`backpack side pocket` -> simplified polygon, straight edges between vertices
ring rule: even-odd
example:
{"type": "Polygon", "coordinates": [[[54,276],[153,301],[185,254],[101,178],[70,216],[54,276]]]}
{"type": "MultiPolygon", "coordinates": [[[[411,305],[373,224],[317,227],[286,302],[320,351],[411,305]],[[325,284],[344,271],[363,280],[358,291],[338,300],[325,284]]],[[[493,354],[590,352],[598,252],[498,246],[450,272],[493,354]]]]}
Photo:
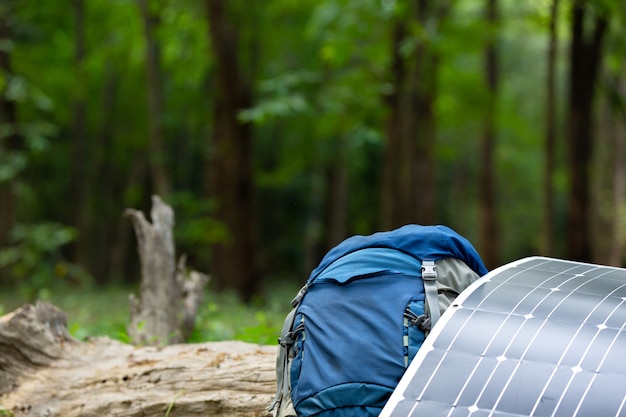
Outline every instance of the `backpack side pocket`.
{"type": "Polygon", "coordinates": [[[404,313],[404,360],[405,366],[408,366],[415,356],[417,352],[424,342],[426,332],[430,327],[430,321],[427,317],[424,310],[424,300],[411,300],[408,304],[404,313]]]}
{"type": "Polygon", "coordinates": [[[305,337],[304,322],[304,316],[301,314],[297,314],[295,319],[293,332],[295,337],[294,342],[290,349],[290,368],[289,370],[291,391],[295,390],[296,385],[297,386],[301,371],[304,358],[305,337]]]}

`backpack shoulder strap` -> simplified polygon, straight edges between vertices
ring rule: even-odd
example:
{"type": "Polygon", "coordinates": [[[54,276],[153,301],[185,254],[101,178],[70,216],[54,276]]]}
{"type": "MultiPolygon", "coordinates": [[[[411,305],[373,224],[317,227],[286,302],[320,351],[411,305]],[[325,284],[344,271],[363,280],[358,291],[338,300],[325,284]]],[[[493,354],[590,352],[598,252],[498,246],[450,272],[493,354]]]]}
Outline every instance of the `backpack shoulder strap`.
{"type": "Polygon", "coordinates": [[[440,317],[437,282],[437,269],[433,260],[423,260],[421,270],[425,293],[425,297],[428,310],[428,317],[430,317],[431,323],[430,328],[432,328],[440,317]]]}
{"type": "Polygon", "coordinates": [[[289,367],[289,352],[294,340],[295,332],[293,328],[295,320],[297,306],[299,305],[308,288],[308,284],[305,284],[291,302],[292,310],[286,317],[281,331],[281,335],[278,341],[279,345],[276,364],[277,389],[275,397],[268,409],[271,412],[278,406],[276,417],[296,415],[289,412],[291,401],[289,367]]]}

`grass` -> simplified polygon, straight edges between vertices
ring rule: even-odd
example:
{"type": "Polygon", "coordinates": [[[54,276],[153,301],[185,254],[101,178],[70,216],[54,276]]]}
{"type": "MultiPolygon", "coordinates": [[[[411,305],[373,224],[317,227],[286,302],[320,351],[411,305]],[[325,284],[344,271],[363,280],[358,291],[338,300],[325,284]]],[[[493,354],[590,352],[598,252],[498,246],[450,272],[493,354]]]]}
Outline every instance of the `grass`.
{"type": "Polygon", "coordinates": [[[0,405],[0,417],[13,417],[14,415],[12,412],[5,409],[0,405]]]}
{"type": "MultiPolygon", "coordinates": [[[[299,283],[287,284],[270,284],[266,293],[248,304],[243,304],[233,292],[216,292],[210,289],[206,290],[202,306],[197,316],[195,329],[189,341],[191,343],[224,340],[238,340],[261,344],[275,344],[281,330],[284,318],[290,309],[290,302],[299,287],[299,283]]],[[[126,329],[129,319],[129,308],[128,295],[132,292],[137,293],[137,289],[118,286],[109,286],[104,288],[81,288],[63,287],[53,290],[39,291],[39,299],[47,300],[64,311],[68,318],[68,329],[73,336],[81,340],[96,336],[105,336],[128,343],[126,329]]],[[[10,312],[29,301],[18,293],[5,289],[0,289],[0,315],[10,312]]]]}

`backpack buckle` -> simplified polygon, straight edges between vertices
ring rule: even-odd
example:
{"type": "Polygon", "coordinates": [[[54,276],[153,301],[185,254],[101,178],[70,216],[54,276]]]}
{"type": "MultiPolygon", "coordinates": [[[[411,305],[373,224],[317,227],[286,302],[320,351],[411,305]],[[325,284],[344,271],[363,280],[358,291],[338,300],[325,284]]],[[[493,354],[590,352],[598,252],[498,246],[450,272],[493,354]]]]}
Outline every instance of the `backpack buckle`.
{"type": "Polygon", "coordinates": [[[291,306],[292,308],[296,308],[300,303],[302,299],[306,293],[308,289],[308,281],[298,292],[297,294],[291,302],[291,306]]]}
{"type": "Polygon", "coordinates": [[[290,348],[294,343],[296,339],[298,333],[304,330],[304,323],[301,323],[292,331],[286,333],[278,339],[278,344],[284,348],[290,348]]]}
{"type": "Polygon", "coordinates": [[[437,272],[436,267],[434,261],[430,260],[424,260],[422,263],[422,270],[421,268],[422,276],[423,280],[427,280],[429,281],[436,280],[437,276],[437,272]]]}

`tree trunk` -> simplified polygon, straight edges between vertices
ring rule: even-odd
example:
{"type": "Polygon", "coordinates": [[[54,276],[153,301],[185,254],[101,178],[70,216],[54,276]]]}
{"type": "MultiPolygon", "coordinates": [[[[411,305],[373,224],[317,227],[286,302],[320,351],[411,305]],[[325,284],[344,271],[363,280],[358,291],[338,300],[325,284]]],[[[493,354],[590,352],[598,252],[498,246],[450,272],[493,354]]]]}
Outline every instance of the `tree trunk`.
{"type": "Polygon", "coordinates": [[[222,342],[154,347],[135,347],[104,338],[96,338],[84,343],[75,340],[67,332],[65,314],[50,304],[26,305],[0,319],[0,405],[17,417],[40,416],[95,417],[104,415],[121,417],[204,416],[238,417],[243,416],[270,416],[264,409],[270,404],[276,387],[275,368],[276,348],[237,342],[222,342]]]}
{"type": "Polygon", "coordinates": [[[612,233],[608,264],[618,267],[623,267],[624,255],[624,227],[626,215],[626,159],[625,155],[626,151],[626,127],[623,119],[620,121],[615,120],[614,135],[614,155],[613,202],[612,233]]]}
{"type": "MultiPolygon", "coordinates": [[[[398,213],[398,208],[401,204],[399,198],[403,195],[398,184],[399,176],[411,178],[410,169],[414,165],[415,151],[410,148],[414,143],[414,129],[411,123],[415,119],[403,117],[402,112],[407,106],[410,93],[404,85],[407,77],[407,66],[401,53],[400,48],[407,34],[405,21],[398,21],[393,28],[391,73],[392,77],[393,91],[387,98],[387,102],[390,112],[387,124],[387,137],[383,156],[381,201],[382,213],[382,229],[392,229],[403,221],[398,213]],[[408,131],[409,139],[405,139],[404,131],[408,131]]],[[[414,200],[415,195],[407,196],[409,208],[416,208],[409,203],[414,200]]],[[[406,190],[409,194],[414,190],[414,186],[406,190]]]]}
{"type": "Polygon", "coordinates": [[[599,113],[599,125],[597,130],[600,145],[594,161],[594,171],[597,185],[593,199],[597,218],[594,237],[594,262],[621,267],[625,259],[624,248],[626,209],[626,87],[621,67],[617,66],[604,71],[603,81],[605,94],[602,95],[601,105],[599,113]]]}
{"type": "Polygon", "coordinates": [[[568,231],[567,248],[567,257],[573,260],[590,262],[592,255],[591,250],[590,215],[590,166],[593,154],[592,121],[593,102],[600,64],[602,43],[605,36],[607,24],[606,18],[599,15],[589,16],[588,12],[591,7],[585,0],[574,0],[572,14],[572,37],[570,53],[570,72],[568,122],[568,163],[569,179],[567,227],[568,231]],[[592,23],[591,30],[585,30],[586,23],[592,23]],[[592,32],[589,37],[587,32],[592,32]]]}
{"type": "Polygon", "coordinates": [[[252,169],[252,133],[250,124],[238,121],[238,113],[243,109],[251,107],[252,97],[249,80],[244,78],[238,55],[241,49],[238,39],[238,31],[225,7],[231,3],[220,0],[207,0],[210,37],[215,57],[214,112],[214,128],[211,138],[209,169],[210,192],[217,204],[217,218],[224,223],[227,235],[223,241],[213,246],[211,257],[212,270],[211,274],[222,287],[227,285],[235,289],[245,302],[258,292],[259,285],[255,270],[254,244],[253,239],[254,221],[252,169]]]}
{"type": "Polygon", "coordinates": [[[163,108],[160,45],[155,35],[159,22],[159,15],[155,13],[150,0],[138,0],[144,24],[144,35],[146,46],[146,66],[148,101],[149,145],[149,166],[154,193],[168,199],[170,191],[169,178],[165,164],[165,137],[162,124],[163,114],[163,108]]]}
{"type": "Polygon", "coordinates": [[[545,158],[543,186],[544,190],[543,223],[542,230],[541,253],[545,256],[554,256],[553,249],[553,240],[554,228],[553,223],[554,205],[553,178],[555,167],[556,119],[556,104],[555,85],[557,44],[557,36],[556,25],[558,17],[559,4],[559,0],[552,0],[550,15],[548,49],[547,53],[546,96],[546,113],[544,158],[545,158]]]}
{"type": "Polygon", "coordinates": [[[485,114],[481,152],[479,197],[480,211],[480,249],[481,257],[489,269],[495,267],[499,261],[499,240],[497,235],[498,223],[496,201],[495,178],[496,180],[494,155],[496,146],[496,119],[497,105],[496,107],[498,84],[497,39],[497,32],[498,16],[496,0],[487,0],[485,13],[486,25],[488,29],[488,36],[484,59],[485,69],[486,99],[485,114]]]}
{"type": "MultiPolygon", "coordinates": [[[[100,91],[101,97],[98,109],[101,121],[92,140],[90,178],[90,183],[99,192],[91,196],[90,208],[99,207],[109,201],[119,200],[120,191],[115,191],[119,182],[116,177],[123,176],[125,183],[135,183],[132,173],[125,172],[121,174],[113,168],[111,158],[107,158],[107,150],[112,148],[114,137],[115,118],[114,106],[118,93],[118,72],[108,60],[104,65],[105,71],[104,79],[100,91]]],[[[90,240],[92,273],[97,283],[103,285],[115,281],[119,282],[122,275],[122,264],[123,256],[129,256],[128,243],[116,241],[116,231],[120,229],[120,233],[130,235],[126,219],[119,215],[112,217],[113,213],[107,212],[108,222],[101,221],[97,222],[90,221],[90,228],[92,235],[101,237],[90,240]]],[[[139,157],[134,160],[132,167],[133,171],[141,166],[141,172],[145,171],[139,157]]]]}
{"type": "MultiPolygon", "coordinates": [[[[0,48],[0,69],[4,81],[2,91],[0,91],[0,128],[7,132],[7,136],[0,138],[0,154],[5,158],[11,158],[15,152],[23,151],[23,141],[17,131],[17,115],[16,102],[8,97],[6,93],[7,87],[12,81],[12,74],[10,48],[0,48]]],[[[15,177],[0,180],[0,250],[10,244],[10,234],[17,220],[17,199],[14,188],[15,177]]],[[[0,5],[0,43],[7,45],[12,44],[12,36],[10,24],[13,5],[12,0],[0,5]]],[[[0,270],[0,278],[4,272],[0,270]]]]}
{"type": "Polygon", "coordinates": [[[180,342],[190,335],[200,303],[204,284],[207,278],[196,272],[187,275],[183,256],[176,269],[173,234],[174,218],[173,210],[157,196],[153,196],[153,204],[151,215],[153,223],[148,222],[142,212],[127,208],[126,214],[131,218],[137,236],[139,253],[141,262],[141,287],[139,301],[131,294],[131,317],[128,333],[134,344],[162,345],[180,342]]]}
{"type": "MultiPolygon", "coordinates": [[[[131,259],[129,255],[133,239],[132,232],[129,232],[127,221],[123,216],[118,216],[114,226],[106,233],[111,235],[112,247],[110,248],[111,252],[111,275],[114,277],[124,277],[126,282],[130,284],[136,283],[135,277],[138,263],[131,259]]],[[[147,182],[148,168],[148,156],[141,152],[135,159],[133,164],[124,177],[118,178],[118,183],[125,193],[134,188],[140,187],[147,182]]],[[[103,188],[106,194],[112,196],[115,194],[117,188],[103,178],[103,188]]],[[[109,166],[112,161],[106,161],[107,167],[103,169],[103,173],[117,172],[109,166]]]]}
{"type": "Polygon", "coordinates": [[[88,154],[86,124],[86,101],[87,87],[84,74],[85,44],[85,0],[73,0],[74,30],[74,69],[75,73],[74,84],[74,93],[72,106],[73,138],[72,154],[71,199],[74,203],[73,209],[68,211],[67,223],[73,225],[77,232],[78,238],[70,244],[70,260],[88,270],[93,270],[89,260],[89,254],[91,247],[88,238],[91,234],[89,228],[90,220],[88,195],[89,183],[88,166],[87,161],[93,160],[88,154]]]}
{"type": "Polygon", "coordinates": [[[306,277],[318,264],[324,253],[329,249],[324,238],[324,227],[325,215],[324,210],[325,204],[324,199],[326,196],[325,188],[328,182],[324,165],[319,157],[315,157],[311,169],[308,196],[307,201],[308,207],[306,219],[306,224],[303,238],[304,252],[304,259],[300,273],[306,277]]]}
{"type": "Polygon", "coordinates": [[[345,139],[339,138],[336,143],[336,153],[327,170],[326,179],[326,202],[325,206],[326,212],[326,229],[325,251],[329,250],[342,241],[347,237],[348,190],[347,154],[345,139]]]}
{"type": "Polygon", "coordinates": [[[434,221],[435,201],[434,185],[435,179],[433,155],[435,126],[434,107],[436,91],[437,56],[428,34],[417,39],[415,49],[408,57],[403,54],[402,49],[409,35],[407,28],[416,23],[424,27],[434,22],[439,23],[446,11],[430,0],[419,0],[413,12],[413,20],[399,20],[393,30],[392,48],[393,54],[391,71],[392,77],[393,91],[387,98],[390,115],[387,122],[387,141],[384,153],[382,177],[382,225],[384,229],[392,229],[408,223],[430,224],[434,221]]]}

